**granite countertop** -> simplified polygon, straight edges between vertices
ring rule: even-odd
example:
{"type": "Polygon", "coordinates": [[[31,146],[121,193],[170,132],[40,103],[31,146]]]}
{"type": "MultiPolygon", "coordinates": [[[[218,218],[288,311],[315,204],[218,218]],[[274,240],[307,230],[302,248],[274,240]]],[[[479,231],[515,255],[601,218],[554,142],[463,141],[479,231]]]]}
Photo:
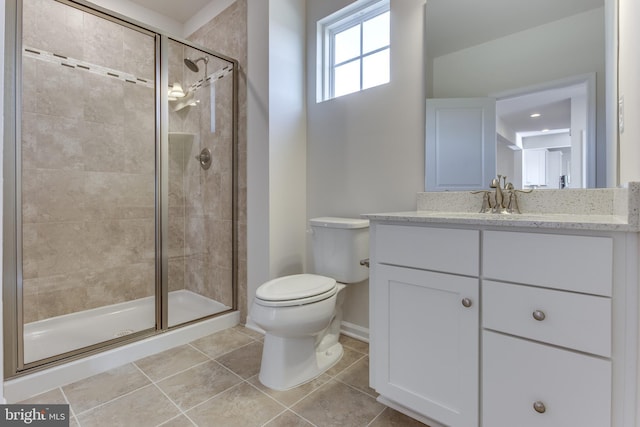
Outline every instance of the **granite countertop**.
{"type": "Polygon", "coordinates": [[[640,183],[629,183],[623,188],[596,189],[537,190],[532,193],[519,195],[521,214],[504,214],[478,213],[482,203],[482,195],[463,192],[419,193],[417,199],[417,211],[365,214],[361,216],[373,221],[383,221],[399,223],[418,223],[476,225],[512,227],[606,231],[640,232],[640,183]]]}

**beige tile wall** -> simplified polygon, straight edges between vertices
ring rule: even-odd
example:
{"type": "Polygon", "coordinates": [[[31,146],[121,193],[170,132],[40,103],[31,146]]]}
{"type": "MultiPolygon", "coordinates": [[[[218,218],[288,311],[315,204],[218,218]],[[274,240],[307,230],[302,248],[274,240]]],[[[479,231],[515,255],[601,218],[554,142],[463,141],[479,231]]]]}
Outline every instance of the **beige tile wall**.
{"type": "MultiPolygon", "coordinates": [[[[23,129],[23,246],[25,322],[154,295],[154,102],[152,89],[29,58],[24,58],[23,129]]],[[[232,244],[231,179],[231,117],[232,81],[230,75],[216,83],[216,133],[210,132],[209,88],[199,89],[200,105],[170,113],[170,131],[195,135],[169,139],[169,290],[187,289],[232,305],[232,244]],[[213,152],[214,162],[208,172],[201,169],[195,157],[204,146],[213,152]]],[[[24,0],[24,45],[130,73],[151,80],[154,71],[153,38],[49,0],[24,0]]],[[[239,257],[238,280],[242,320],[246,317],[246,126],[246,0],[239,0],[193,35],[190,39],[208,48],[240,60],[239,182],[238,233],[239,257]]],[[[204,73],[191,73],[182,62],[185,56],[195,59],[203,54],[173,41],[169,49],[169,80],[180,81],[185,88],[204,73]]],[[[221,63],[212,57],[208,65],[209,72],[218,69],[221,63]]]]}
{"type": "MultiPolygon", "coordinates": [[[[190,36],[189,39],[203,46],[238,60],[239,64],[239,91],[238,96],[239,106],[238,147],[238,200],[237,215],[238,236],[237,240],[238,254],[238,271],[237,269],[239,305],[242,324],[246,320],[247,308],[246,295],[247,291],[246,274],[246,188],[247,129],[246,112],[247,86],[246,81],[247,53],[247,5],[246,0],[236,0],[233,4],[190,36]]],[[[232,226],[226,217],[231,214],[227,212],[221,217],[208,223],[208,232],[211,236],[209,240],[214,256],[208,269],[214,280],[219,281],[218,277],[226,278],[230,273],[227,254],[231,246],[229,241],[220,241],[219,237],[228,235],[228,229],[232,226]]],[[[226,179],[230,179],[230,173],[226,171],[215,176],[214,185],[206,185],[204,202],[209,204],[217,190],[219,183],[224,183],[226,179]]],[[[230,292],[230,288],[225,286],[215,288],[223,292],[230,292]]],[[[210,204],[214,212],[217,206],[228,206],[224,201],[222,205],[210,204]]],[[[232,296],[222,294],[225,300],[232,296]]],[[[223,196],[228,199],[230,194],[223,196]]],[[[223,151],[228,147],[221,147],[223,151]]],[[[213,216],[219,214],[207,214],[213,216]]]]}
{"type": "MultiPolygon", "coordinates": [[[[154,89],[27,57],[23,61],[24,72],[22,159],[23,276],[24,322],[28,322],[152,295],[154,291],[154,220],[155,106],[154,89]]],[[[24,0],[24,45],[132,74],[152,81],[154,74],[154,41],[151,37],[50,0],[24,0]]]]}

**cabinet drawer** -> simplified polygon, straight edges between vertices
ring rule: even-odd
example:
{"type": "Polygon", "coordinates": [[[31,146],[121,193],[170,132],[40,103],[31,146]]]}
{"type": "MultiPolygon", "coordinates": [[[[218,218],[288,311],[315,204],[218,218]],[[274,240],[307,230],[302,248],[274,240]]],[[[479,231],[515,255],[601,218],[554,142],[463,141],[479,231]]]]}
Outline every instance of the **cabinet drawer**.
{"type": "Polygon", "coordinates": [[[575,353],[492,332],[484,331],[483,339],[483,425],[493,427],[536,427],[581,426],[606,427],[611,425],[611,361],[575,353]],[[544,413],[537,412],[534,408],[534,402],[541,402],[544,406],[544,413]]]}
{"type": "Polygon", "coordinates": [[[482,322],[483,327],[607,357],[611,357],[611,299],[604,297],[578,294],[518,285],[484,281],[482,286],[483,316],[482,322]]]}
{"type": "Polygon", "coordinates": [[[486,231],[484,235],[483,254],[483,276],[488,278],[606,296],[611,296],[612,291],[613,251],[612,239],[607,237],[578,236],[492,231],[486,231]]]}
{"type": "Polygon", "coordinates": [[[446,229],[415,226],[379,225],[376,231],[376,261],[381,263],[475,276],[479,276],[479,231],[475,230],[446,229]]]}

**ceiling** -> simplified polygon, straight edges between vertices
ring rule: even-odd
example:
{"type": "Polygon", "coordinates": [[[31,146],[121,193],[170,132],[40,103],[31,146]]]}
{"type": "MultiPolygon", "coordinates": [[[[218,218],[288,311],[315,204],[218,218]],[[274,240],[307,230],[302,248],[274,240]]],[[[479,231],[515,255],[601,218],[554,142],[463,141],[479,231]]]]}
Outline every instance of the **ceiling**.
{"type": "Polygon", "coordinates": [[[502,37],[596,8],[604,6],[604,0],[446,0],[426,0],[426,34],[427,52],[430,57],[436,57],[502,37]]]}
{"type": "Polygon", "coordinates": [[[213,0],[129,0],[132,2],[178,21],[183,24],[209,4],[213,0]]]}
{"type": "Polygon", "coordinates": [[[496,104],[496,114],[508,128],[515,132],[538,132],[544,129],[571,129],[571,98],[587,98],[587,88],[585,83],[539,91],[520,96],[498,100],[496,104]],[[535,118],[529,117],[534,113],[539,113],[540,117],[535,118]]]}

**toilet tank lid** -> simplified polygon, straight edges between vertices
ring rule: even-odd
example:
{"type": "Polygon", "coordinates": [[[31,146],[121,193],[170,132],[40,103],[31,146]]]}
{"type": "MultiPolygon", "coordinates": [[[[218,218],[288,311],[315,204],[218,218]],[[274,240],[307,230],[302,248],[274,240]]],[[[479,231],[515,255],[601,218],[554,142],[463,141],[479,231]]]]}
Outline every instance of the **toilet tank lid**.
{"type": "Polygon", "coordinates": [[[367,228],[369,225],[369,220],[365,219],[348,218],[330,217],[319,217],[317,218],[313,218],[309,220],[311,226],[334,228],[350,229],[367,228]]]}

